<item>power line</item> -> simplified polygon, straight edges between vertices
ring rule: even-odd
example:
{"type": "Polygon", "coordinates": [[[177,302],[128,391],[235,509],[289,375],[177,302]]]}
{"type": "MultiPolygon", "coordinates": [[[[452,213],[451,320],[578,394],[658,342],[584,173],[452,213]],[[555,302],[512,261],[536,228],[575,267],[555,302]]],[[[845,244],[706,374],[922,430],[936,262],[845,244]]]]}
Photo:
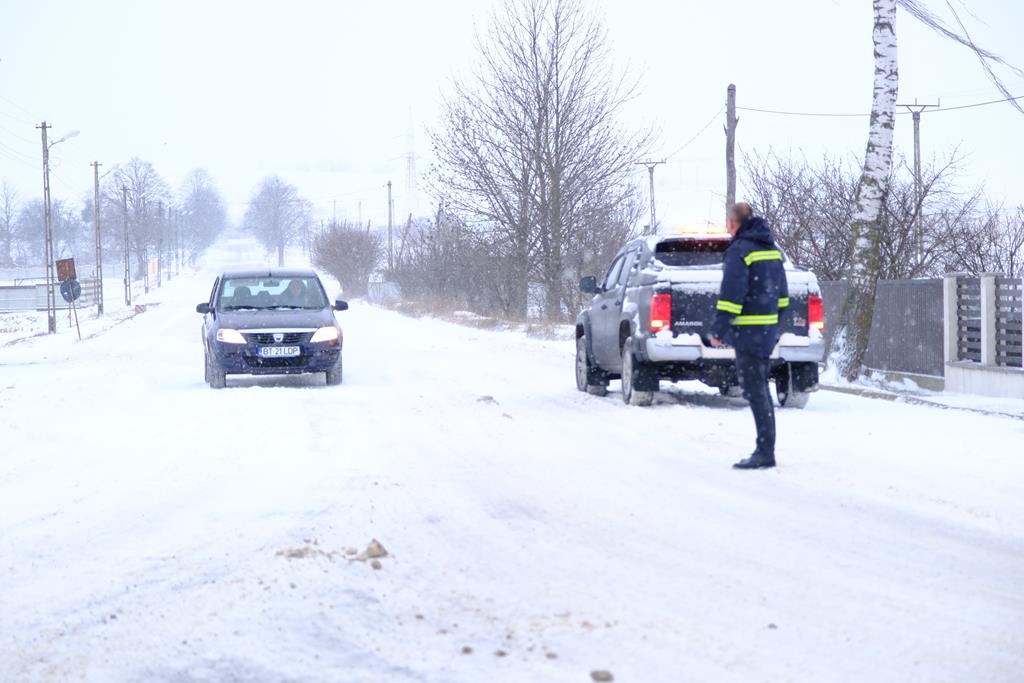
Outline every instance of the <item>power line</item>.
{"type": "Polygon", "coordinates": [[[724,111],[725,107],[720,108],[714,115],[695,135],[674,151],[665,157],[666,161],[680,152],[702,135],[718,117],[724,111]]]}
{"type": "Polygon", "coordinates": [[[35,157],[25,153],[16,148],[1,141],[0,142],[0,151],[6,151],[10,155],[16,156],[26,160],[36,161],[35,157]]]}
{"type": "MultiPolygon", "coordinates": [[[[868,116],[871,114],[857,113],[831,113],[809,112],[799,112],[776,110],[772,110],[748,107],[737,106],[738,110],[769,114],[793,116],[816,117],[859,117],[868,116]]],[[[907,112],[898,112],[897,115],[905,114],[907,112]]]]}
{"type": "MultiPolygon", "coordinates": [[[[743,107],[737,106],[739,110],[770,114],[792,116],[817,117],[865,117],[870,116],[870,113],[839,113],[817,112],[802,112],[764,109],[749,107],[743,107]]],[[[937,109],[930,113],[959,110],[1009,102],[1024,99],[1024,95],[952,107],[946,107],[941,109],[937,109]]],[[[899,116],[906,115],[910,115],[912,112],[898,112],[895,114],[899,116]]]]}
{"type": "Polygon", "coordinates": [[[34,145],[34,141],[15,132],[3,126],[0,126],[0,131],[2,131],[11,137],[20,141],[27,144],[34,145]]]}
{"type": "Polygon", "coordinates": [[[1024,95],[1001,99],[952,107],[946,107],[938,109],[931,113],[951,111],[985,106],[1024,99],[1024,95]]]}

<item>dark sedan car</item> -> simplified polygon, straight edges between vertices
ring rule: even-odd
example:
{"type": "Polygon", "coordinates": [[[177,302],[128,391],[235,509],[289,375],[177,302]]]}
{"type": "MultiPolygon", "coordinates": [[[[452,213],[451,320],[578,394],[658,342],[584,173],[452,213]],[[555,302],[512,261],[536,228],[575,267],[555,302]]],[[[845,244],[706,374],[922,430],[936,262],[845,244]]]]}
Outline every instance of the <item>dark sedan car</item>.
{"type": "Polygon", "coordinates": [[[225,272],[215,280],[209,301],[197,305],[197,312],[204,315],[202,334],[205,356],[205,378],[212,388],[224,388],[228,374],[284,374],[325,373],[328,386],[340,384],[342,380],[342,332],[332,310],[347,311],[348,303],[339,300],[332,305],[318,276],[311,270],[268,269],[256,271],[225,272]]]}

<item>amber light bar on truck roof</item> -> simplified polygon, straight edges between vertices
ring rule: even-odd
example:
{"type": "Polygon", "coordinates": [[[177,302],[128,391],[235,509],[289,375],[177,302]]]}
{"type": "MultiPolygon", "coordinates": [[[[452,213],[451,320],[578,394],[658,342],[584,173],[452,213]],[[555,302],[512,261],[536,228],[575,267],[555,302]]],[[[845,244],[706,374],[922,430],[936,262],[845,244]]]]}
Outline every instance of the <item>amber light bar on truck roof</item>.
{"type": "Polygon", "coordinates": [[[677,228],[671,236],[689,237],[715,239],[725,239],[730,238],[726,228],[718,226],[712,226],[693,227],[683,227],[677,228]]]}

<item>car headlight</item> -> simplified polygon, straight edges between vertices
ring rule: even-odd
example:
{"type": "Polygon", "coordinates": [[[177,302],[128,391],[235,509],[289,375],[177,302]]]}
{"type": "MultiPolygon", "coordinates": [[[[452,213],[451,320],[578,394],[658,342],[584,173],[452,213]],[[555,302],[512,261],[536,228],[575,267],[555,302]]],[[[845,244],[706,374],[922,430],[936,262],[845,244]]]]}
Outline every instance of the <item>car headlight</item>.
{"type": "Polygon", "coordinates": [[[326,326],[316,330],[310,341],[313,343],[329,343],[336,344],[340,338],[340,331],[337,327],[331,326],[326,326]]]}
{"type": "Polygon", "coordinates": [[[245,344],[247,343],[244,337],[238,330],[226,328],[218,329],[216,336],[216,341],[229,344],[245,344]]]}

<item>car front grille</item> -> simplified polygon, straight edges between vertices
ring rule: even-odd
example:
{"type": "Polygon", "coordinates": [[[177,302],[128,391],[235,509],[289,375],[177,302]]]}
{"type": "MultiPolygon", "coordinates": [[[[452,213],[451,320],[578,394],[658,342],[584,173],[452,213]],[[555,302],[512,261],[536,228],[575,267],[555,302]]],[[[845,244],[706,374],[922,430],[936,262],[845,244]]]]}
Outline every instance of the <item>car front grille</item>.
{"type": "Polygon", "coordinates": [[[274,337],[276,333],[264,332],[258,333],[242,333],[248,342],[266,345],[280,344],[285,345],[292,345],[307,342],[312,337],[312,332],[291,332],[283,333],[283,337],[280,341],[276,341],[274,337]]]}
{"type": "Polygon", "coordinates": [[[309,358],[300,356],[288,358],[264,358],[252,356],[246,356],[245,361],[250,367],[257,368],[297,368],[304,367],[309,363],[309,358]]]}

